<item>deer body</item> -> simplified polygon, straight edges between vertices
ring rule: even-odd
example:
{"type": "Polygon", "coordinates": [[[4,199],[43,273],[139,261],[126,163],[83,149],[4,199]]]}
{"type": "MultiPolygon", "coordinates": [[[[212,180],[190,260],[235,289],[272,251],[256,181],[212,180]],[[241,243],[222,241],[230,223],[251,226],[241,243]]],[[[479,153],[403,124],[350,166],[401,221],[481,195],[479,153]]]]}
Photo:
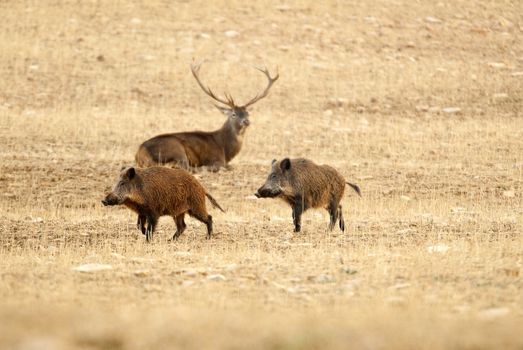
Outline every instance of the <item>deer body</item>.
{"type": "Polygon", "coordinates": [[[273,83],[278,79],[279,75],[272,78],[266,69],[260,70],[267,76],[269,83],[265,90],[256,96],[243,106],[237,106],[230,95],[226,95],[226,99],[220,99],[208,88],[204,87],[199,78],[198,74],[201,64],[191,66],[192,73],[200,87],[211,97],[218,102],[228,107],[216,106],[221,112],[227,116],[227,120],[220,129],[210,132],[199,131],[164,134],[153,137],[140,145],[135,157],[137,165],[141,167],[147,167],[164,164],[172,164],[187,169],[192,169],[207,166],[210,170],[217,171],[222,167],[227,167],[229,162],[240,152],[245,132],[250,123],[247,107],[265,97],[273,83]]]}
{"type": "Polygon", "coordinates": [[[237,133],[228,121],[219,129],[212,132],[206,132],[200,131],[175,133],[158,135],[146,141],[140,146],[136,156],[136,162],[139,167],[148,167],[160,164],[175,164],[184,168],[196,168],[206,166],[213,170],[217,170],[221,167],[224,167],[240,152],[243,141],[243,131],[241,135],[237,133]]]}

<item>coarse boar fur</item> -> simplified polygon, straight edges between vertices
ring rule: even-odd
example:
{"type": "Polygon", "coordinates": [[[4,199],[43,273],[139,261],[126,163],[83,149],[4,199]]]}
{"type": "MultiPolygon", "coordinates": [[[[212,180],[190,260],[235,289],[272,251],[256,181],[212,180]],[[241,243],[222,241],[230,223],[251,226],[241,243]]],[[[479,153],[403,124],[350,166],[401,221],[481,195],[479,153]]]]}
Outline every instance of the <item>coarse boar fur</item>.
{"type": "Polygon", "coordinates": [[[301,229],[301,216],[303,212],[310,208],[325,208],[329,212],[330,218],[329,230],[332,230],[339,219],[339,228],[344,232],[345,226],[342,211],[342,206],[339,204],[343,196],[346,183],[350,186],[361,196],[360,188],[357,185],[347,182],[340,173],[333,168],[327,165],[318,165],[310,160],[302,158],[294,159],[286,158],[280,161],[273,160],[271,170],[264,185],[259,188],[255,194],[258,198],[273,198],[277,197],[282,199],[292,207],[292,215],[295,228],[294,231],[298,233],[301,229]]]}
{"type": "Polygon", "coordinates": [[[144,169],[130,167],[122,170],[117,183],[114,188],[101,202],[105,205],[123,205],[130,209],[138,214],[137,226],[146,237],[146,241],[150,241],[157,223],[160,216],[168,215],[174,218],[177,230],[173,236],[173,240],[182,234],[186,227],[184,219],[186,213],[207,225],[207,238],[211,238],[213,227],[212,216],[207,213],[205,197],[209,199],[213,206],[223,210],[217,202],[190,173],[182,169],[174,169],[163,167],[152,167],[144,169]]]}

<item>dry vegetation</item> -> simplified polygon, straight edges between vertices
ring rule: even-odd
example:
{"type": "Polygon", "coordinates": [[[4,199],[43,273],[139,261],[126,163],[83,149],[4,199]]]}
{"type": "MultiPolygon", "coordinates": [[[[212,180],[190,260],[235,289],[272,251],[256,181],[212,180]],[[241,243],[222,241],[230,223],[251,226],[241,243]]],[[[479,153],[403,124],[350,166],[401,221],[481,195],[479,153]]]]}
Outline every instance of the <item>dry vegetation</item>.
{"type": "Polygon", "coordinates": [[[291,349],[355,348],[380,349],[523,348],[523,241],[522,237],[523,131],[523,9],[520,1],[378,1],[374,2],[324,1],[253,2],[233,1],[7,1],[0,1],[0,213],[0,347],[18,349],[140,349],[180,348],[291,349]],[[103,208],[100,201],[123,165],[131,164],[139,142],[161,132],[218,128],[224,119],[194,82],[188,67],[193,57],[210,59],[202,69],[202,77],[219,92],[229,90],[240,102],[250,97],[266,83],[250,65],[266,65],[282,75],[267,98],[255,106],[243,151],[232,163],[233,171],[199,174],[200,180],[228,211],[213,211],[217,236],[206,242],[204,226],[190,219],[186,233],[175,243],[166,242],[176,227],[170,218],[161,220],[153,243],[148,246],[135,228],[135,217],[125,209],[103,208]],[[272,158],[305,156],[334,166],[364,190],[361,200],[348,191],[343,201],[348,231],[327,233],[327,211],[306,212],[301,235],[293,235],[290,208],[277,201],[252,199],[253,192],[264,180],[272,158]],[[109,270],[82,273],[73,269],[87,263],[105,264],[109,270]]]}

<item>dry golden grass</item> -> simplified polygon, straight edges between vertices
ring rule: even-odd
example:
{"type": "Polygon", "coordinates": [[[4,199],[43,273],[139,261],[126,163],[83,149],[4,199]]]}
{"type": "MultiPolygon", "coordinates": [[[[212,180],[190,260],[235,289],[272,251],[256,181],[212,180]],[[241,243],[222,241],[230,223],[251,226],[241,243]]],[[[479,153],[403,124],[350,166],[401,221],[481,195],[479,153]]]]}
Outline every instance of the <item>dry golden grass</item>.
{"type": "Polygon", "coordinates": [[[0,347],[18,349],[153,349],[170,348],[299,349],[350,348],[377,349],[521,349],[523,320],[522,266],[523,98],[523,9],[519,1],[476,2],[378,1],[371,4],[339,1],[240,2],[212,1],[93,2],[0,1],[0,80],[0,301],[0,347]],[[252,123],[241,154],[232,162],[233,171],[198,174],[200,180],[227,210],[225,214],[214,210],[216,238],[206,242],[204,226],[191,219],[185,234],[175,243],[167,242],[176,226],[164,217],[150,246],[134,227],[135,217],[125,209],[103,208],[99,202],[124,164],[131,164],[139,142],[158,133],[194,129],[211,130],[224,121],[190,76],[189,65],[193,57],[210,59],[202,69],[202,78],[218,91],[228,90],[242,102],[263,86],[263,77],[249,66],[265,64],[282,75],[267,98],[252,108],[252,123]],[[361,200],[348,191],[343,202],[348,231],[327,232],[327,212],[311,210],[304,215],[303,232],[293,236],[290,209],[278,201],[252,199],[253,192],[264,180],[272,158],[304,156],[335,167],[363,189],[361,200]],[[73,268],[88,263],[109,264],[110,270],[82,274],[73,268]]]}

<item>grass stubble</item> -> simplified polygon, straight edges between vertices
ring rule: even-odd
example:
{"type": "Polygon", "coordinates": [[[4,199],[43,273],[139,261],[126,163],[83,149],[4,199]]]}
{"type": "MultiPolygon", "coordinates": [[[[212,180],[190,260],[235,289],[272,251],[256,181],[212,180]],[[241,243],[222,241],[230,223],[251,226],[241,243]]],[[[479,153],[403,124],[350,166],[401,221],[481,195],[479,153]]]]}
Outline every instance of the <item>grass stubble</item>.
{"type": "Polygon", "coordinates": [[[486,2],[375,2],[371,4],[329,1],[276,3],[206,2],[67,2],[1,2],[0,175],[0,347],[17,349],[120,348],[349,348],[387,349],[522,348],[522,207],[523,131],[521,118],[523,66],[523,12],[518,1],[486,2]],[[228,212],[214,211],[216,237],[207,242],[203,225],[189,218],[185,234],[175,243],[166,242],[176,228],[170,219],[162,218],[152,244],[147,244],[135,228],[135,216],[125,209],[103,208],[99,202],[123,165],[132,164],[137,145],[147,138],[168,131],[218,128],[224,120],[194,82],[188,67],[194,57],[210,59],[202,69],[203,79],[216,91],[231,91],[236,100],[246,100],[265,84],[262,77],[250,65],[266,64],[271,70],[279,69],[281,77],[267,98],[256,105],[251,112],[252,123],[240,155],[232,162],[233,170],[196,175],[228,212]],[[362,199],[347,191],[343,203],[348,231],[327,232],[327,211],[309,211],[304,216],[303,233],[293,235],[290,208],[276,200],[254,200],[252,194],[264,180],[272,158],[304,156],[334,166],[363,189],[362,199]],[[109,264],[111,269],[83,274],[73,269],[84,264],[109,264]]]}

